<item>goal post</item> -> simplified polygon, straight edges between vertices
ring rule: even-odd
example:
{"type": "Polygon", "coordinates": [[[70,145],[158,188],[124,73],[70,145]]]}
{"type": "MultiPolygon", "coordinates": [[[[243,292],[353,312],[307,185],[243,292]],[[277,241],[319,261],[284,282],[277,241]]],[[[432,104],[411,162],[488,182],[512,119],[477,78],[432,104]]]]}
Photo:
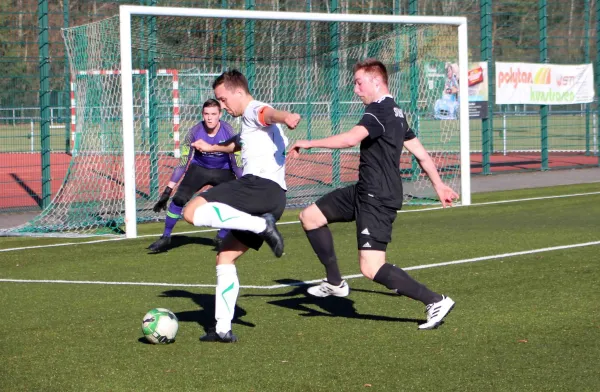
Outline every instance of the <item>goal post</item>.
{"type": "MultiPolygon", "coordinates": [[[[334,14],[232,10],[140,6],[120,5],[120,43],[122,71],[122,84],[124,166],[125,192],[126,236],[132,238],[137,236],[136,216],[135,163],[134,143],[132,82],[131,21],[132,16],[165,16],[191,18],[205,18],[280,21],[296,21],[335,23],[337,22],[352,23],[431,25],[448,25],[457,26],[459,78],[460,91],[468,92],[468,70],[467,21],[465,17],[394,16],[351,14],[334,14]]],[[[468,94],[459,94],[460,164],[460,185],[461,203],[468,206],[471,202],[470,193],[469,122],[468,103],[468,94]]]]}

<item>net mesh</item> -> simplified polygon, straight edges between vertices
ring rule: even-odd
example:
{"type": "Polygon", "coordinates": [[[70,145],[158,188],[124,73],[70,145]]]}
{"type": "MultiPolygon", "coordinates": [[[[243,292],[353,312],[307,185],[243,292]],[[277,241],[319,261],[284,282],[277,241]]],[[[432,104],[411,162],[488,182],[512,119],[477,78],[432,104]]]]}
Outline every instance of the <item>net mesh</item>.
{"type": "MultiPolygon", "coordinates": [[[[353,94],[353,64],[370,56],[381,60],[388,68],[390,90],[424,145],[430,152],[444,179],[455,189],[459,190],[459,128],[457,102],[444,96],[447,63],[458,62],[457,27],[442,25],[403,25],[360,23],[256,20],[133,16],[132,21],[132,44],[137,220],[141,222],[162,219],[151,210],[178,161],[183,146],[179,145],[188,129],[200,120],[203,101],[213,96],[211,85],[216,76],[225,70],[236,68],[246,74],[253,97],[277,108],[299,113],[303,119],[296,130],[285,130],[289,140],[320,138],[350,130],[362,116],[364,106],[353,94]]],[[[75,119],[72,131],[72,159],[62,187],[48,209],[28,224],[13,229],[13,233],[121,234],[124,217],[122,127],[119,29],[118,16],[97,22],[63,30],[73,76],[72,111],[75,119]]],[[[331,190],[355,182],[358,177],[358,148],[338,151],[313,150],[287,162],[288,207],[304,206],[331,190]]],[[[410,154],[404,153],[399,166],[405,181],[405,204],[427,204],[435,202],[435,193],[410,154]]],[[[239,120],[225,117],[238,131],[239,120]]]]}

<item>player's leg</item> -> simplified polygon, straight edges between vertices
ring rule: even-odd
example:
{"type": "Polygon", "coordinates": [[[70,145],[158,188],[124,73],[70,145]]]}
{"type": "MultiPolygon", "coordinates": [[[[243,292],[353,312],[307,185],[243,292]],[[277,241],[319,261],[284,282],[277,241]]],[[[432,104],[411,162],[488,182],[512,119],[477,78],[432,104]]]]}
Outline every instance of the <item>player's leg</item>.
{"type": "Polygon", "coordinates": [[[219,229],[217,233],[213,239],[213,243],[216,250],[220,250],[227,235],[230,231],[229,229],[219,229]]]}
{"type": "Polygon", "coordinates": [[[387,245],[391,240],[392,225],[397,215],[396,210],[373,203],[360,203],[357,212],[357,239],[359,255],[359,262],[361,271],[364,276],[400,294],[421,302],[426,306],[428,321],[418,327],[421,329],[432,329],[437,327],[454,306],[454,302],[449,298],[432,291],[422,284],[414,279],[402,269],[392,264],[386,262],[386,251],[387,245]]]}
{"type": "MultiPolygon", "coordinates": [[[[214,186],[230,181],[236,180],[235,174],[231,170],[225,169],[213,169],[207,184],[214,186]]],[[[214,245],[216,250],[220,250],[225,238],[230,230],[228,229],[219,229],[213,240],[214,245]]]]}
{"type": "Polygon", "coordinates": [[[205,335],[199,339],[204,342],[223,342],[228,343],[237,341],[237,337],[232,333],[232,322],[239,292],[239,281],[235,264],[236,260],[250,248],[245,245],[230,232],[224,240],[222,249],[217,255],[216,267],[217,283],[215,291],[215,316],[216,324],[214,328],[210,328],[205,335]]]}
{"type": "Polygon", "coordinates": [[[200,338],[201,341],[235,342],[237,338],[232,331],[232,322],[239,290],[239,282],[235,265],[235,261],[250,248],[257,250],[262,246],[263,239],[257,234],[245,231],[232,230],[226,238],[223,244],[223,249],[217,254],[217,285],[215,299],[215,315],[216,323],[215,328],[209,330],[207,334],[200,338]]]}
{"type": "Polygon", "coordinates": [[[160,239],[151,244],[148,249],[154,252],[162,252],[170,249],[171,238],[171,234],[177,222],[181,217],[182,211],[184,207],[196,192],[206,185],[208,180],[209,169],[203,168],[197,165],[191,164],[186,172],[168,208],[165,221],[165,226],[163,234],[160,239]]]}
{"type": "Polygon", "coordinates": [[[349,288],[347,284],[342,278],[337,262],[332,235],[327,223],[350,221],[354,219],[354,208],[355,186],[351,186],[336,190],[322,197],[315,203],[304,209],[300,214],[300,220],[313,250],[325,268],[326,277],[321,284],[308,288],[308,293],[314,296],[323,297],[331,295],[343,297],[349,295],[349,288]]]}
{"type": "Polygon", "coordinates": [[[192,200],[184,210],[184,219],[196,226],[207,226],[234,230],[249,231],[258,235],[267,242],[277,257],[281,257],[283,253],[283,239],[277,229],[275,222],[281,215],[285,206],[285,193],[275,182],[254,176],[245,176],[240,179],[215,186],[201,196],[192,200]]]}

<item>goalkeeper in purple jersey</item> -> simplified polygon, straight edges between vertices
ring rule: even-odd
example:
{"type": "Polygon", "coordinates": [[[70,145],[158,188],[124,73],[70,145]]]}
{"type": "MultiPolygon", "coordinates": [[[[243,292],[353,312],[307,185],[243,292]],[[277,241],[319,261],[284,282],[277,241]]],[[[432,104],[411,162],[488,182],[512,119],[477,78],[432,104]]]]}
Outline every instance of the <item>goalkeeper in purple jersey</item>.
{"type": "MultiPolygon", "coordinates": [[[[221,120],[222,110],[219,102],[213,99],[209,99],[203,104],[202,113],[203,120],[190,129],[182,146],[182,158],[179,164],[174,170],[169,183],[153,208],[154,212],[159,212],[167,209],[167,204],[174,188],[182,177],[183,178],[168,208],[167,213],[164,232],[160,239],[151,244],[148,249],[155,253],[167,251],[171,244],[171,234],[175,225],[180,218],[183,208],[193,195],[207,185],[214,186],[241,177],[242,171],[236,160],[237,155],[217,152],[208,153],[199,151],[190,146],[196,140],[202,140],[210,144],[216,144],[224,142],[236,135],[231,125],[221,120]]],[[[221,229],[215,239],[215,246],[218,247],[229,230],[221,229]]]]}

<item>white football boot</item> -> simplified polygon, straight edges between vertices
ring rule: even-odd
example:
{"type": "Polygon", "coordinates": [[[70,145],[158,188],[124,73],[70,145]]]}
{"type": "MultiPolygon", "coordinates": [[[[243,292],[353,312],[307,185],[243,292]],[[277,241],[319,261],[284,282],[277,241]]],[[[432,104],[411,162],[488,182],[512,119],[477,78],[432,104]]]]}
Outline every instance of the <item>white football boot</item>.
{"type": "Polygon", "coordinates": [[[309,287],[307,291],[310,295],[317,297],[326,297],[331,295],[339,297],[345,297],[349,295],[350,290],[348,285],[346,281],[343,279],[339,286],[331,285],[325,278],[320,285],[309,287]]]}
{"type": "Polygon", "coordinates": [[[433,303],[426,306],[427,322],[422,324],[417,327],[421,330],[428,330],[437,328],[441,324],[444,317],[448,315],[455,305],[455,303],[452,299],[448,297],[442,296],[443,298],[438,302],[433,303]]]}

